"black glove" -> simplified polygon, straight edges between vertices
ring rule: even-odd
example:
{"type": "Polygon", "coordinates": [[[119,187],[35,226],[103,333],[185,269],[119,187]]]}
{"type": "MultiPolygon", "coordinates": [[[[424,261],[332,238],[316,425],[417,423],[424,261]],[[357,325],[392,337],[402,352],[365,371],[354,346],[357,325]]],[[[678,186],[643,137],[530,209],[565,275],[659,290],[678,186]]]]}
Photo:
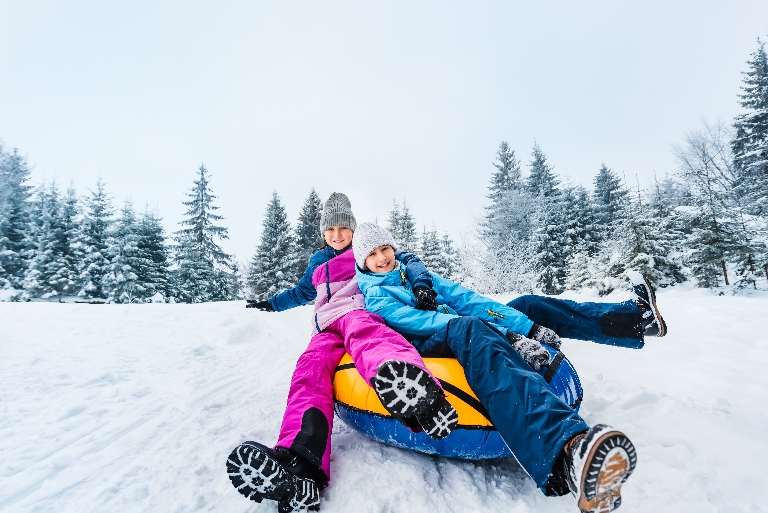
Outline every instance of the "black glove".
{"type": "Polygon", "coordinates": [[[550,329],[537,324],[534,324],[527,337],[549,346],[557,350],[559,350],[561,346],[561,339],[554,331],[550,329]]]}
{"type": "Polygon", "coordinates": [[[417,300],[415,307],[416,309],[428,311],[436,311],[438,306],[436,301],[437,293],[433,290],[429,288],[421,286],[416,286],[413,290],[415,296],[417,300]]]}
{"type": "Polygon", "coordinates": [[[540,367],[549,363],[550,355],[548,351],[537,341],[512,332],[508,331],[506,337],[512,346],[535,371],[539,371],[540,367]]]}
{"type": "Polygon", "coordinates": [[[267,300],[262,301],[250,300],[246,300],[246,308],[254,308],[258,309],[262,311],[273,312],[275,311],[267,300]]]}

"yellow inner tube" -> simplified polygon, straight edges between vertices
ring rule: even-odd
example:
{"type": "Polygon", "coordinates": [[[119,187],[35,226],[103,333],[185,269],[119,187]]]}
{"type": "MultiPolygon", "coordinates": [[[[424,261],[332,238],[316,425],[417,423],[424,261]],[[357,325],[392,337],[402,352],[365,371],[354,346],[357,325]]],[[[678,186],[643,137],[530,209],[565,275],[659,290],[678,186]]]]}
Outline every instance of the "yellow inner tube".
{"type": "MultiPolygon", "coordinates": [[[[441,383],[446,393],[446,397],[456,410],[458,414],[458,427],[469,428],[479,428],[494,429],[487,413],[474,393],[469,387],[463,369],[457,360],[452,358],[424,358],[425,365],[430,371],[441,383]]],[[[369,412],[373,414],[390,417],[375,392],[356,370],[352,358],[349,354],[345,354],[336,370],[333,386],[335,400],[344,405],[360,411],[369,412]]]]}

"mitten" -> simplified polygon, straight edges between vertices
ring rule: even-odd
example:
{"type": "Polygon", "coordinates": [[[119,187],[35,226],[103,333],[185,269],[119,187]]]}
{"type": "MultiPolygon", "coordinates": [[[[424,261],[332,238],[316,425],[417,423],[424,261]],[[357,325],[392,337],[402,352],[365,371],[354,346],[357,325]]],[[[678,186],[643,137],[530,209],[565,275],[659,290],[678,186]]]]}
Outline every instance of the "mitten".
{"type": "Polygon", "coordinates": [[[262,311],[266,311],[271,312],[275,311],[268,301],[264,300],[265,301],[246,300],[247,304],[246,303],[246,308],[256,308],[262,311]]]}
{"type": "Polygon", "coordinates": [[[416,309],[428,311],[436,311],[438,306],[436,301],[437,293],[433,290],[426,287],[418,286],[412,289],[417,300],[415,307],[416,309]]]}
{"type": "Polygon", "coordinates": [[[512,346],[535,371],[539,370],[541,366],[549,363],[550,354],[538,341],[507,331],[507,338],[512,346]]]}
{"type": "Polygon", "coordinates": [[[537,324],[534,324],[527,337],[549,346],[557,350],[559,350],[561,346],[561,339],[553,330],[537,324]]]}

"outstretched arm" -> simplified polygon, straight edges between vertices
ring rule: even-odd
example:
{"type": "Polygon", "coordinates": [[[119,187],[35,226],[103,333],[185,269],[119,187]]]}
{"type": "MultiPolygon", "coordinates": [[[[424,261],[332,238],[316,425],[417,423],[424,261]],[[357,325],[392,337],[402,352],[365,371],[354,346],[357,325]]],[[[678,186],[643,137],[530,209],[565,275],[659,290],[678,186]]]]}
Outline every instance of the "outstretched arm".
{"type": "Polygon", "coordinates": [[[443,299],[447,305],[453,309],[461,316],[474,316],[497,325],[525,337],[529,334],[534,323],[522,313],[510,307],[492,300],[454,282],[434,274],[435,288],[439,295],[438,300],[443,299]]]}
{"type": "Polygon", "coordinates": [[[315,270],[320,264],[322,259],[318,257],[316,253],[311,259],[307,268],[296,286],[273,296],[268,301],[269,305],[276,311],[282,311],[299,306],[305,305],[316,298],[316,290],[312,282],[312,276],[315,270]]]}

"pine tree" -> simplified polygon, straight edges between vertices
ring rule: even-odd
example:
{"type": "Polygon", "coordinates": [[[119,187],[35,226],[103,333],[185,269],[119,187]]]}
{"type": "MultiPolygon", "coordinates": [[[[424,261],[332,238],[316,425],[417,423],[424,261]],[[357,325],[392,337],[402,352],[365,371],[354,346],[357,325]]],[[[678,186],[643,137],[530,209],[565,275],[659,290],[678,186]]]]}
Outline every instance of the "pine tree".
{"type": "Polygon", "coordinates": [[[23,256],[26,246],[26,232],[28,227],[31,191],[32,187],[28,184],[30,171],[25,158],[14,148],[11,153],[7,153],[0,144],[0,280],[6,281],[15,288],[21,288],[27,264],[23,256]]]}
{"type": "Polygon", "coordinates": [[[457,260],[457,254],[452,239],[445,233],[441,241],[440,265],[439,263],[437,274],[447,279],[453,280],[456,278],[457,260]]]}
{"type": "Polygon", "coordinates": [[[437,235],[437,230],[433,227],[429,232],[424,227],[421,239],[421,248],[419,254],[420,258],[428,270],[436,274],[441,275],[442,265],[442,253],[441,242],[437,235]]]}
{"type": "Polygon", "coordinates": [[[590,249],[585,241],[582,244],[573,249],[570,253],[567,260],[565,288],[569,290],[579,290],[597,286],[600,277],[596,275],[595,259],[590,254],[590,249]]]}
{"type": "Polygon", "coordinates": [[[107,241],[106,253],[108,260],[102,282],[102,288],[108,302],[125,303],[142,302],[147,293],[146,289],[140,281],[137,273],[144,263],[138,246],[140,238],[135,214],[132,203],[127,200],[121,210],[121,216],[114,224],[107,241]]]}
{"type": "Polygon", "coordinates": [[[415,220],[410,211],[406,201],[404,199],[403,204],[403,208],[400,217],[400,240],[396,240],[399,245],[398,249],[404,251],[411,253],[415,253],[417,250],[419,241],[417,233],[415,220]]]}
{"type": "Polygon", "coordinates": [[[179,299],[184,302],[193,302],[220,301],[232,299],[232,259],[215,241],[229,238],[227,228],[213,224],[224,218],[214,213],[219,208],[213,204],[214,196],[210,187],[210,178],[204,164],[198,170],[198,179],[193,181],[193,186],[187,194],[190,200],[182,203],[189,208],[185,214],[186,218],[179,223],[185,227],[174,234],[177,245],[175,249],[175,257],[178,267],[174,274],[174,288],[179,299]]]}
{"type": "Polygon", "coordinates": [[[686,243],[689,248],[688,262],[700,287],[718,287],[721,274],[726,285],[730,284],[726,262],[745,263],[756,253],[755,241],[743,216],[744,207],[739,204],[736,192],[736,173],[726,140],[727,134],[721,125],[712,126],[705,124],[705,130],[688,134],[684,146],[675,148],[680,174],[693,193],[692,210],[687,219],[691,233],[686,243]]]}
{"type": "Polygon", "coordinates": [[[23,284],[25,291],[32,297],[48,298],[76,293],[77,276],[69,245],[65,215],[57,184],[55,180],[48,186],[42,184],[39,188],[31,216],[32,222],[29,228],[28,248],[27,253],[28,263],[23,284]]]}
{"type": "Polygon", "coordinates": [[[112,224],[113,209],[110,198],[106,192],[104,183],[100,177],[96,184],[96,188],[86,200],[86,211],[83,219],[78,243],[82,249],[83,256],[79,263],[78,268],[80,289],[77,295],[88,298],[104,298],[102,283],[108,261],[106,256],[107,240],[112,224]]]}
{"type": "Polygon", "coordinates": [[[389,214],[387,229],[393,237],[398,246],[398,250],[413,253],[417,251],[419,242],[416,230],[416,224],[405,200],[403,202],[402,211],[396,201],[393,199],[393,209],[389,214]]]}
{"type": "Polygon", "coordinates": [[[737,116],[734,124],[735,134],[731,144],[734,162],[739,176],[738,193],[745,198],[750,212],[768,218],[768,54],[766,54],[765,45],[758,38],[758,49],[751,55],[752,59],[747,62],[749,69],[745,72],[739,104],[747,111],[737,116]]]}
{"type": "Polygon", "coordinates": [[[260,243],[252,259],[246,283],[255,299],[264,300],[292,287],[296,284],[297,278],[295,273],[296,265],[296,257],[295,244],[285,210],[277,193],[273,192],[272,198],[267,207],[265,215],[260,243]]]}
{"type": "Polygon", "coordinates": [[[593,193],[595,208],[595,229],[598,236],[599,240],[609,239],[620,222],[626,199],[628,193],[621,187],[621,181],[617,175],[603,163],[593,181],[594,187],[593,193]]]}
{"type": "Polygon", "coordinates": [[[522,188],[522,177],[520,168],[520,164],[517,160],[514,151],[509,146],[507,142],[503,141],[500,145],[497,154],[497,162],[492,162],[497,171],[492,175],[491,180],[488,197],[493,203],[497,203],[502,196],[507,192],[511,190],[518,190],[522,188]]]}
{"type": "Polygon", "coordinates": [[[67,270],[67,275],[72,276],[75,283],[75,288],[68,291],[68,293],[72,294],[77,292],[78,275],[78,265],[83,256],[79,241],[81,238],[80,234],[81,224],[79,220],[80,210],[80,202],[73,184],[71,181],[63,201],[61,215],[62,237],[62,250],[66,252],[60,257],[66,262],[67,270]]]}
{"type": "Polygon", "coordinates": [[[305,201],[300,213],[295,231],[297,253],[296,257],[297,265],[295,272],[295,276],[299,279],[307,266],[310,258],[316,251],[322,247],[324,240],[319,228],[322,211],[322,200],[312,187],[309,195],[305,201]]]}
{"type": "Polygon", "coordinates": [[[529,175],[526,181],[526,189],[532,196],[549,198],[558,195],[558,189],[559,181],[554,173],[553,168],[548,164],[547,159],[537,142],[534,141],[532,153],[533,160],[529,164],[529,175]]]}
{"type": "Polygon", "coordinates": [[[547,294],[558,294],[564,290],[566,274],[567,248],[563,247],[566,227],[562,224],[563,208],[560,198],[559,180],[553,171],[538,143],[534,142],[529,175],[526,181],[526,191],[537,200],[535,222],[536,227],[531,240],[537,272],[537,284],[547,294]]]}
{"type": "Polygon", "coordinates": [[[563,214],[562,204],[555,201],[542,201],[538,216],[539,220],[537,229],[533,238],[536,267],[538,271],[538,285],[545,294],[559,294],[564,290],[567,267],[568,251],[564,244],[566,237],[566,226],[562,224],[563,214]]]}
{"type": "Polygon", "coordinates": [[[616,240],[620,255],[615,267],[615,273],[618,274],[630,269],[638,271],[649,280],[655,288],[662,287],[679,282],[684,280],[679,265],[669,256],[673,249],[671,234],[665,230],[661,229],[665,220],[652,217],[656,206],[643,205],[639,187],[635,199],[627,198],[624,218],[617,230],[616,240]]]}
{"type": "Polygon", "coordinates": [[[491,201],[490,205],[486,207],[486,214],[480,225],[480,229],[487,247],[497,247],[506,246],[510,240],[525,241],[529,239],[532,232],[531,219],[534,212],[534,203],[523,189],[519,163],[515,157],[514,151],[510,149],[506,142],[502,142],[497,153],[498,163],[494,163],[496,170],[491,177],[488,197],[491,201]]]}
{"type": "Polygon", "coordinates": [[[137,226],[137,233],[138,237],[137,246],[139,257],[136,271],[138,283],[145,289],[144,297],[148,299],[159,293],[166,298],[171,297],[171,278],[169,256],[169,249],[166,243],[166,239],[162,221],[156,213],[146,208],[137,226]]]}
{"type": "Polygon", "coordinates": [[[401,215],[400,206],[394,198],[393,200],[393,207],[389,214],[387,222],[387,229],[390,233],[396,242],[402,238],[401,233],[401,215]]]}

